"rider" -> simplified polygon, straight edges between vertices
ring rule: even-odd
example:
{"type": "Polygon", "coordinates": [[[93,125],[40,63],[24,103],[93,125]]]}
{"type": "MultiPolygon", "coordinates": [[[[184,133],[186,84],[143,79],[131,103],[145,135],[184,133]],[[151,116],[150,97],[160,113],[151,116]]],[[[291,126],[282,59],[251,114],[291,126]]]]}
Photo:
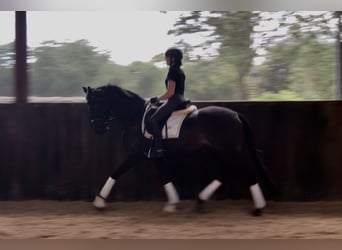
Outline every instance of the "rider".
{"type": "Polygon", "coordinates": [[[165,81],[166,91],[161,95],[150,99],[151,104],[154,104],[160,101],[165,101],[157,110],[151,117],[150,121],[152,132],[154,139],[154,144],[149,151],[148,156],[150,158],[159,158],[164,156],[165,151],[162,146],[162,135],[161,128],[159,124],[162,119],[168,116],[180,105],[185,101],[184,95],[185,81],[185,74],[181,68],[183,55],[182,51],[176,48],[169,48],[165,53],[165,60],[169,68],[165,81]]]}

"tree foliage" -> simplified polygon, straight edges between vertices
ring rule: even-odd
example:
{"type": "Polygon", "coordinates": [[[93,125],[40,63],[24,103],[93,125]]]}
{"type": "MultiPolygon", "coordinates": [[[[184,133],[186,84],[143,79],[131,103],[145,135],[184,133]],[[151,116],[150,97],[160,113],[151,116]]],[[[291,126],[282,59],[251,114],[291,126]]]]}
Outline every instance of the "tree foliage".
{"type": "Polygon", "coordinates": [[[32,52],[36,61],[30,65],[32,88],[31,93],[35,94],[36,93],[43,96],[51,95],[53,93],[58,96],[63,95],[66,93],[74,94],[79,93],[80,90],[79,85],[84,83],[93,82],[95,77],[99,72],[102,66],[108,62],[109,58],[108,54],[96,52],[94,47],[90,46],[86,40],[80,40],[72,43],[58,43],[54,41],[46,41],[32,52]]]}
{"type": "MultiPolygon", "coordinates": [[[[207,12],[190,12],[175,22],[174,29],[168,32],[181,38],[179,45],[184,50],[184,70],[186,74],[186,97],[195,100],[309,100],[334,99],[336,60],[335,53],[337,36],[336,17],[333,12],[306,13],[300,12],[207,12]],[[200,43],[193,45],[185,37],[191,34],[198,34],[203,38],[200,43]],[[257,64],[253,61],[257,57],[264,57],[264,62],[257,64]],[[205,53],[196,54],[199,50],[205,53]]],[[[157,66],[164,58],[163,54],[156,55],[150,62],[134,62],[126,66],[118,65],[111,61],[109,53],[92,46],[85,40],[61,43],[54,41],[45,41],[38,47],[29,50],[29,67],[30,95],[39,96],[82,96],[82,85],[95,87],[109,83],[113,83],[129,89],[145,97],[158,96],[165,88],[164,78],[168,69],[157,66]]],[[[14,51],[13,43],[0,46],[0,95],[12,95],[13,83],[14,51]]]]}
{"type": "MultiPolygon", "coordinates": [[[[200,12],[196,11],[185,16],[181,16],[174,26],[175,28],[168,33],[180,36],[186,34],[200,34],[208,38],[203,42],[193,47],[195,48],[200,47],[205,51],[208,56],[213,57],[220,61],[221,65],[225,64],[229,67],[234,67],[235,74],[232,80],[234,84],[233,88],[234,92],[232,99],[248,99],[248,95],[244,81],[244,80],[250,69],[255,52],[251,45],[251,37],[255,23],[257,20],[257,14],[248,11],[234,12],[200,12]],[[217,50],[213,49],[213,45],[218,45],[217,50]]],[[[191,49],[190,54],[195,49],[191,49]]],[[[183,41],[179,42],[182,46],[183,41]]]]}
{"type": "Polygon", "coordinates": [[[14,91],[13,82],[13,78],[14,56],[14,45],[15,44],[11,43],[9,44],[1,45],[0,48],[0,92],[2,96],[13,96],[14,91]]]}

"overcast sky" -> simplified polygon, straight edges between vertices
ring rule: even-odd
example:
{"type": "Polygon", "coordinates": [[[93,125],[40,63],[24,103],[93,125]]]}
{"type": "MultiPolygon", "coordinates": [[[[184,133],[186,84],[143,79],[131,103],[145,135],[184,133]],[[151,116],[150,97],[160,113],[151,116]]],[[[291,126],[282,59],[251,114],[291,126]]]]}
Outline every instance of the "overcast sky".
{"type": "MultiPolygon", "coordinates": [[[[168,48],[175,45],[176,41],[179,39],[166,33],[173,28],[178,16],[186,12],[176,11],[169,11],[165,14],[158,11],[135,11],[131,10],[121,11],[105,11],[27,11],[27,23],[28,47],[38,47],[43,41],[54,40],[59,42],[72,41],[83,39],[87,39],[92,46],[96,47],[100,50],[106,50],[110,52],[112,60],[118,64],[126,65],[134,61],[150,61],[152,57],[163,52],[168,48]]],[[[15,13],[12,11],[0,11],[0,45],[14,41],[14,23],[15,13]]],[[[187,35],[183,37],[188,44],[197,44],[204,41],[204,38],[197,35],[187,35]]],[[[279,24],[276,22],[267,22],[259,28],[264,29],[271,29],[279,24]]],[[[263,62],[264,57],[257,57],[254,62],[258,64],[263,62]]],[[[196,49],[197,54],[202,52],[196,49]]],[[[281,13],[275,11],[275,15],[281,13]]]]}
{"type": "MultiPolygon", "coordinates": [[[[74,41],[80,39],[87,39],[91,45],[97,47],[102,50],[109,50],[115,63],[127,65],[133,61],[148,61],[155,55],[163,52],[169,47],[174,46],[177,39],[173,36],[167,35],[168,30],[170,30],[175,22],[177,17],[182,12],[173,11],[165,14],[157,11],[70,11],[64,12],[60,11],[36,11],[27,13],[28,41],[28,46],[33,47],[39,46],[42,42],[47,40],[66,41],[74,41]]],[[[5,44],[14,40],[14,12],[2,12],[0,14],[0,44],[5,44]]]]}

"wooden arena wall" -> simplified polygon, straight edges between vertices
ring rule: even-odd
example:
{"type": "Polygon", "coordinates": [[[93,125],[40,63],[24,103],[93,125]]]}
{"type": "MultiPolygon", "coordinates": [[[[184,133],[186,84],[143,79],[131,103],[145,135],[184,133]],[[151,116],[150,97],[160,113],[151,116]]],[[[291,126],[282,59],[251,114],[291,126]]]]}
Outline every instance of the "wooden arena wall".
{"type": "MultiPolygon", "coordinates": [[[[0,104],[0,200],[35,199],[78,200],[91,200],[104,183],[110,173],[122,161],[121,136],[121,126],[114,123],[111,131],[106,135],[99,136],[95,134],[89,122],[86,104],[82,103],[32,103],[22,105],[0,104]]],[[[315,200],[342,200],[342,101],[324,101],[322,102],[195,102],[200,107],[213,104],[231,108],[244,114],[248,117],[254,130],[258,148],[262,150],[263,159],[280,191],[279,200],[298,200],[302,201],[315,200]]],[[[122,177],[113,190],[110,199],[127,201],[132,200],[162,200],[166,198],[159,182],[156,168],[147,160],[142,162],[122,177]]],[[[204,153],[196,155],[195,160],[185,159],[181,162],[174,162],[175,177],[174,181],[182,199],[195,199],[197,194],[209,181],[211,162],[206,162],[204,153]]],[[[245,177],[245,169],[248,164],[247,157],[243,157],[239,167],[227,166],[224,176],[226,183],[218,191],[214,199],[241,199],[250,198],[245,177]]]]}

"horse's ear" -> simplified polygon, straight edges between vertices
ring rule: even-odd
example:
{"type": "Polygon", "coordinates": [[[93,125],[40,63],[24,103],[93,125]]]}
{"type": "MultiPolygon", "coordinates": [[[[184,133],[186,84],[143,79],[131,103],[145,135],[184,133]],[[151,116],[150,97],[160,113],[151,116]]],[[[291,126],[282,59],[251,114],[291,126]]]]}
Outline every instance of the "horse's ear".
{"type": "Polygon", "coordinates": [[[90,94],[92,92],[92,88],[88,86],[86,89],[86,87],[82,87],[84,92],[87,94],[90,94]]]}

